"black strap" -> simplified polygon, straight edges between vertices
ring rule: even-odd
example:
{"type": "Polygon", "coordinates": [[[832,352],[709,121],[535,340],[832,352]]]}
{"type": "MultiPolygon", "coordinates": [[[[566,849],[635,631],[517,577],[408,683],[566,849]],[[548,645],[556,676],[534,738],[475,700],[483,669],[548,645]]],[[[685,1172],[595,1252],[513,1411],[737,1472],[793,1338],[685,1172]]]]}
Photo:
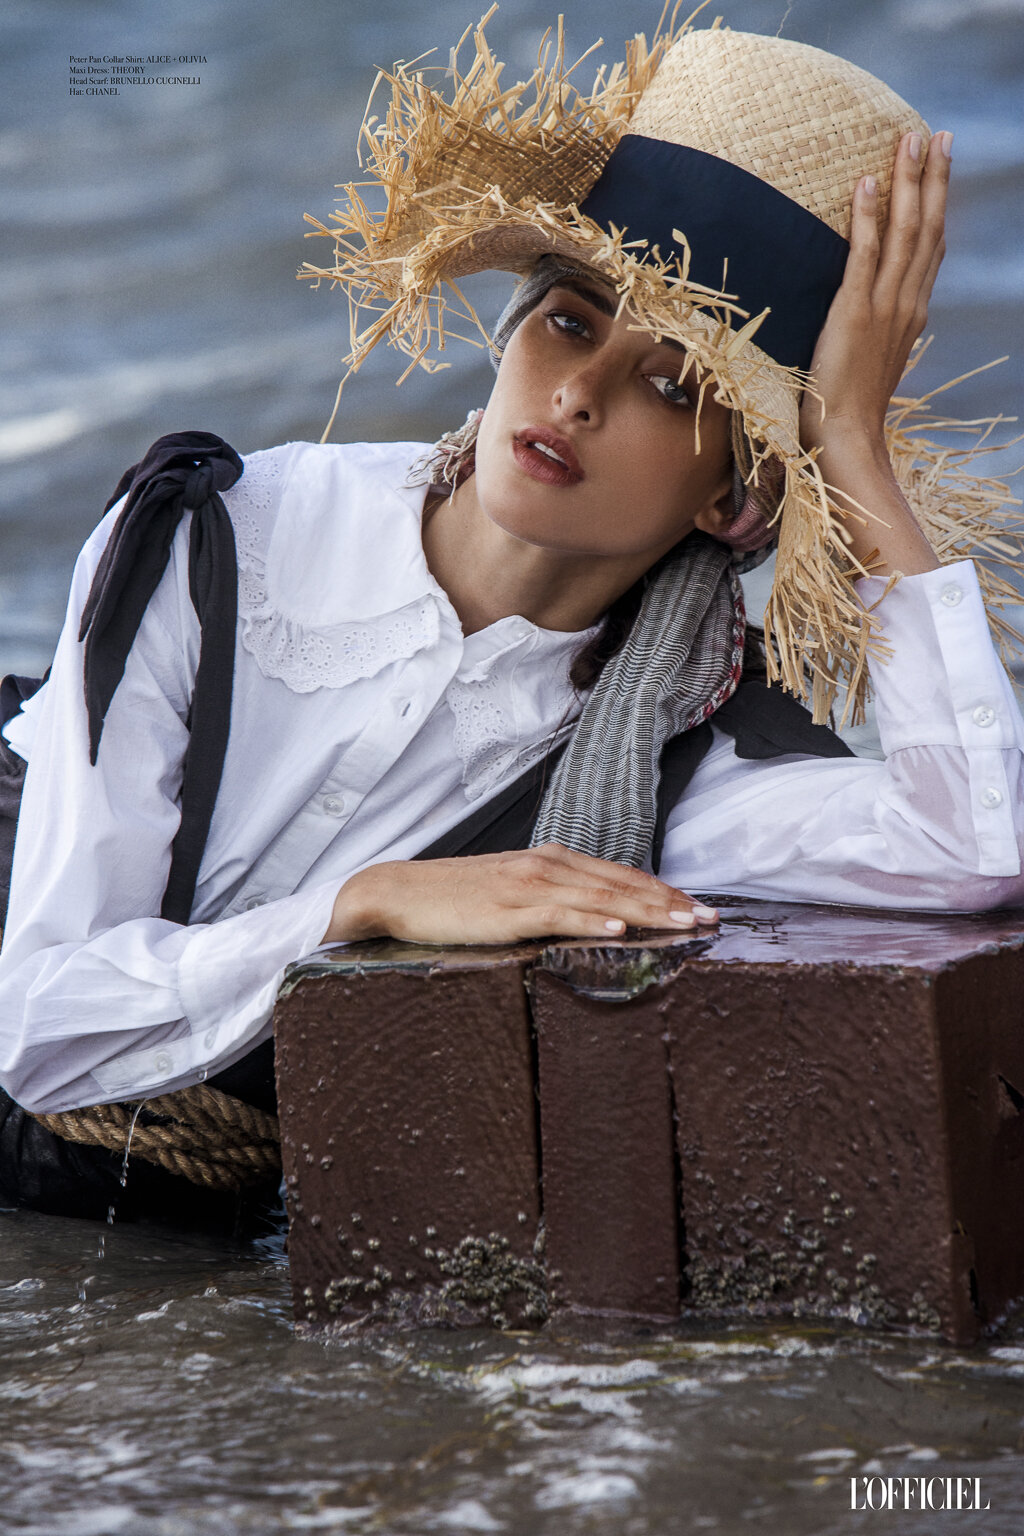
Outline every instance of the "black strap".
{"type": "Polygon", "coordinates": [[[495,796],[472,812],[458,824],[413,857],[417,860],[438,859],[528,848],[547,783],[568,743],[564,740],[495,796]]]}
{"type": "Polygon", "coordinates": [[[105,718],[144,612],[166,568],[176,527],[187,510],[192,512],[189,555],[189,591],[201,626],[200,656],[189,719],[190,740],[185,759],[181,796],[181,821],[172,848],[171,867],[160,916],[184,924],[188,922],[227,747],[232,694],[237,608],[237,563],[232,525],[219,492],[235,484],[244,470],[240,456],[218,436],[203,432],[187,432],[160,437],[140,463],[125,472],[106,510],[127,493],[127,499],[98,566],[82,616],[80,637],[85,643],[84,681],[92,764],[96,762],[105,718]]]}
{"type": "MultiPolygon", "coordinates": [[[[706,721],[679,736],[670,739],[663,748],[660,760],[657,794],[657,810],[651,855],[653,872],[658,873],[660,869],[669,813],[688,785],[701,761],[710,749],[713,739],[712,727],[706,721]]],[[[719,710],[714,717],[717,721],[719,710]]]]}
{"type": "Polygon", "coordinates": [[[11,674],[0,679],[0,728],[20,712],[22,705],[42,687],[50,675],[49,667],[43,678],[28,678],[11,674]]]}
{"type": "Polygon", "coordinates": [[[811,713],[793,696],[759,679],[743,679],[735,693],[713,714],[712,723],[734,738],[736,755],[745,759],[768,759],[789,754],[798,754],[825,757],[855,757],[851,748],[828,726],[814,724],[811,713]]]}

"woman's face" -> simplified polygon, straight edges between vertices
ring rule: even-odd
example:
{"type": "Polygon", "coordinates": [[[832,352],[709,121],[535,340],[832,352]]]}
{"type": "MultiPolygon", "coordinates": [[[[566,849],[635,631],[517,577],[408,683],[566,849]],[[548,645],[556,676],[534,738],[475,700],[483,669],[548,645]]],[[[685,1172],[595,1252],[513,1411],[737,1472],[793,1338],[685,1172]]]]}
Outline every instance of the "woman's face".
{"type": "Polygon", "coordinates": [[[687,354],[677,345],[631,329],[628,315],[614,319],[614,299],[608,290],[583,278],[553,287],[510,337],[478,434],[474,486],[478,503],[493,522],[519,540],[566,554],[657,559],[696,525],[714,534],[723,531],[731,512],[731,413],[706,390],[700,413],[699,452],[696,425],[700,380],[693,364],[678,382],[687,354]]]}

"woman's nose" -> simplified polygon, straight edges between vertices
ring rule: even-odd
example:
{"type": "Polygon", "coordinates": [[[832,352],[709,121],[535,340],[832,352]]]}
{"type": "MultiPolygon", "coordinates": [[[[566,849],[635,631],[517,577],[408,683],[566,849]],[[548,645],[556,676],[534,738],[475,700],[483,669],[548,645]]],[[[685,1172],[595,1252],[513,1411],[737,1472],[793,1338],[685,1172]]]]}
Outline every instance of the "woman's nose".
{"type": "Polygon", "coordinates": [[[554,394],[554,404],[562,415],[580,424],[595,425],[600,420],[606,384],[601,367],[594,362],[589,362],[580,366],[564,377],[554,394]]]}

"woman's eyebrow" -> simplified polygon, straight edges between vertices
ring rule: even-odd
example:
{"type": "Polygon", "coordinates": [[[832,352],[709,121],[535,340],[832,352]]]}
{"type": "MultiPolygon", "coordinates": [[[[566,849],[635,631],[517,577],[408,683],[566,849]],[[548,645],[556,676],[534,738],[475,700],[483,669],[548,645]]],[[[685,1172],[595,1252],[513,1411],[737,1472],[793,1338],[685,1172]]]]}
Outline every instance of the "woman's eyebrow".
{"type": "MultiPolygon", "coordinates": [[[[596,286],[592,286],[583,278],[565,277],[553,286],[576,293],[600,312],[611,318],[615,318],[618,313],[618,304],[616,298],[596,286]]],[[[678,352],[686,354],[687,350],[678,340],[662,335],[657,341],[657,345],[669,347],[678,352]]]]}
{"type": "Polygon", "coordinates": [[[558,281],[554,286],[576,293],[600,312],[610,318],[615,318],[618,310],[618,305],[615,297],[596,286],[592,286],[581,278],[567,277],[558,281]]]}

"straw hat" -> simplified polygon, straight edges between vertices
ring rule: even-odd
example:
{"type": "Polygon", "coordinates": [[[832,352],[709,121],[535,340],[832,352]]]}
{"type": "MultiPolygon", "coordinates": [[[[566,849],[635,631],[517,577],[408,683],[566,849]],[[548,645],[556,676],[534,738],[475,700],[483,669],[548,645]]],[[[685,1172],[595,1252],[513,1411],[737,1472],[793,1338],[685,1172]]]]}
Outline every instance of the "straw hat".
{"type": "MultiPolygon", "coordinates": [[[[588,96],[569,83],[560,21],[529,81],[506,87],[483,32],[490,13],[472,34],[474,57],[463,71],[458,58],[468,32],[450,57],[446,95],[428,85],[423,70],[401,64],[377,77],[392,89],[383,121],[367,113],[361,137],[369,153],[370,181],[348,186],[331,228],[307,215],[317,234],[334,241],[333,265],[306,264],[300,276],[339,282],[351,299],[350,373],[385,338],[420,366],[435,369],[455,312],[480,323],[457,286],[460,277],[494,267],[524,274],[548,251],[570,255],[606,276],[641,328],[682,342],[719,400],[740,414],[753,459],[744,468],[751,486],[784,484],[774,505],[779,541],[775,580],[766,616],[770,676],[803,698],[812,695],[816,720],[826,716],[842,683],[855,719],[864,701],[866,654],[878,646],[876,621],[863,610],[851,584],[864,571],[847,552],[843,516],[799,440],[799,405],[816,339],[846,265],[853,186],[866,173],[876,176],[881,219],[887,218],[894,158],[902,135],[914,129],[928,142],[928,126],[901,98],[865,71],[817,49],[785,39],[670,24],[649,46],[641,35],[628,43],[625,63],[600,73],[588,96]],[[386,207],[372,212],[363,195],[367,186],[385,190],[386,207]]],[[[1008,488],[965,471],[975,446],[951,451],[921,438],[920,431],[951,424],[928,415],[924,401],[896,400],[886,429],[897,477],[941,559],[978,555],[989,607],[1020,601],[1016,589],[983,561],[1012,561],[1017,551],[994,537],[1008,488]]],[[[1013,635],[1005,620],[995,617],[1000,643],[1013,635]]]]}

